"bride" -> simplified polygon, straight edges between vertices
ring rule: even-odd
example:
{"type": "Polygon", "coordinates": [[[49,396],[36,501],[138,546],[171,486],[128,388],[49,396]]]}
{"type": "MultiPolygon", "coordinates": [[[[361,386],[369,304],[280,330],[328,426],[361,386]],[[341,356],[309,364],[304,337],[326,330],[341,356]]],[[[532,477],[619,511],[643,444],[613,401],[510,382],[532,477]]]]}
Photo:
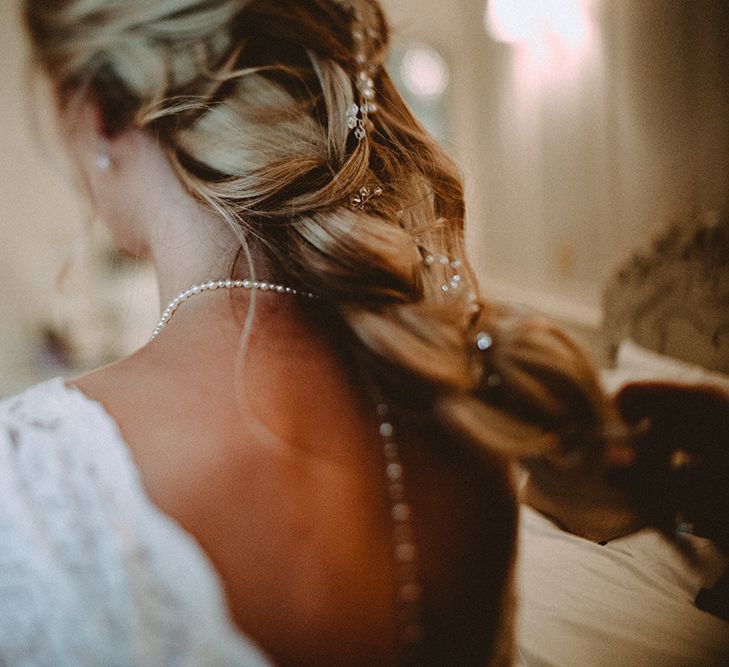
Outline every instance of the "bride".
{"type": "Polygon", "coordinates": [[[516,504],[507,456],[561,450],[564,433],[596,432],[609,414],[592,367],[566,338],[544,322],[512,316],[482,299],[463,250],[464,191],[454,166],[406,108],[384,68],[389,26],[376,0],[25,0],[26,20],[38,69],[52,82],[58,120],[79,189],[122,249],[150,259],[156,269],[163,312],[149,343],[133,355],[72,381],[52,380],[0,404],[0,662],[5,665],[238,665],[507,664],[511,658],[512,570],[515,550],[516,504]]]}

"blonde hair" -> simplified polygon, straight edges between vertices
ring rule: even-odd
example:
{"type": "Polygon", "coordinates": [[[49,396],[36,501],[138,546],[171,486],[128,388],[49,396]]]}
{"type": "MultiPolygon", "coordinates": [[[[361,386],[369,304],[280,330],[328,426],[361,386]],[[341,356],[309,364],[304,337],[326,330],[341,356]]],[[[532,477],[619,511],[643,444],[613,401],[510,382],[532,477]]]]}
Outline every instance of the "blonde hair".
{"type": "Polygon", "coordinates": [[[365,369],[400,417],[440,447],[470,447],[511,457],[557,451],[583,433],[597,434],[605,418],[605,402],[594,370],[577,347],[555,327],[537,318],[520,316],[480,299],[474,272],[463,258],[463,288],[445,293],[446,267],[423,263],[423,247],[436,256],[463,257],[464,197],[461,179],[451,160],[413,117],[383,67],[390,35],[386,20],[376,0],[363,1],[372,30],[368,35],[368,59],[378,67],[374,77],[378,109],[363,141],[356,141],[347,127],[346,112],[356,100],[351,16],[334,0],[123,0],[26,0],[26,17],[38,60],[65,100],[72,91],[84,90],[96,98],[111,134],[131,124],[155,133],[188,192],[225,218],[244,244],[255,244],[275,269],[277,281],[301,286],[319,295],[312,314],[336,332],[357,373],[365,369]],[[350,207],[350,197],[362,185],[381,186],[384,192],[363,210],[350,207]],[[495,344],[482,352],[475,343],[478,332],[488,332],[495,344]]]}

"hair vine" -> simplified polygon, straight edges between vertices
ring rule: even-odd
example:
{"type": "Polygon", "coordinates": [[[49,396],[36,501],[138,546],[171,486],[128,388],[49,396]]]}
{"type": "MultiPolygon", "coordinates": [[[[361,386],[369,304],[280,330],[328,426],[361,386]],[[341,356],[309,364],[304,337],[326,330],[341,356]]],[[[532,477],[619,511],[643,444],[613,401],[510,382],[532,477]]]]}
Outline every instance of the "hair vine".
{"type": "Polygon", "coordinates": [[[331,0],[350,14],[352,19],[352,40],[354,52],[352,57],[357,69],[354,79],[354,85],[357,92],[357,101],[347,110],[346,117],[347,126],[354,134],[358,141],[363,141],[367,135],[367,126],[370,115],[377,111],[374,77],[377,67],[368,52],[367,46],[369,42],[378,38],[379,34],[375,27],[368,22],[361,0],[331,0]]]}

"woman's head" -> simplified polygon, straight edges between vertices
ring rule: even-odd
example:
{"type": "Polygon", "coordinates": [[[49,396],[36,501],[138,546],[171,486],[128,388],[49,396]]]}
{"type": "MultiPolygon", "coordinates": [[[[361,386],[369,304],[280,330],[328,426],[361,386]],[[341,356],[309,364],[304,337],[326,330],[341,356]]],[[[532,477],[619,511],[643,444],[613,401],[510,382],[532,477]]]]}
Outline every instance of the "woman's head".
{"type": "MultiPolygon", "coordinates": [[[[101,131],[112,137],[130,127],[146,130],[159,141],[182,183],[194,197],[225,218],[243,240],[258,242],[276,264],[285,256],[291,274],[301,273],[296,259],[308,266],[332,250],[345,265],[339,268],[340,293],[361,285],[361,277],[384,268],[389,275],[384,285],[364,284],[392,298],[418,290],[420,254],[414,236],[436,251],[443,246],[459,256],[463,213],[462,189],[452,165],[409,114],[382,67],[389,38],[387,25],[376,1],[362,0],[364,57],[375,81],[378,111],[364,141],[358,141],[348,125],[348,112],[359,99],[354,80],[362,69],[353,28],[354,16],[347,3],[330,0],[267,0],[215,2],[172,0],[153,3],[138,1],[27,0],[26,17],[38,61],[51,78],[63,108],[91,99],[99,109],[101,131]],[[351,197],[363,186],[383,187],[384,193],[363,210],[352,210],[351,197]]],[[[331,288],[332,282],[328,276],[310,287],[331,288]]],[[[446,280],[438,278],[433,285],[437,290],[446,280]]]]}

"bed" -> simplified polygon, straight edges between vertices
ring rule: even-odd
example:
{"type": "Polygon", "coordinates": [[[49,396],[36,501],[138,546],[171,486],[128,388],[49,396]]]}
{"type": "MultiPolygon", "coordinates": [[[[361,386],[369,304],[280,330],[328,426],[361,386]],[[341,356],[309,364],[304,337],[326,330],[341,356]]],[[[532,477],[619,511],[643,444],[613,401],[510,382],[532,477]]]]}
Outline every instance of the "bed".
{"type": "MultiPolygon", "coordinates": [[[[518,565],[517,664],[526,667],[553,665],[591,667],[729,665],[729,622],[699,609],[694,602],[701,588],[712,588],[728,567],[727,558],[709,541],[689,534],[683,537],[692,543],[699,557],[696,566],[690,566],[677,549],[656,531],[645,529],[601,545],[568,533],[528,506],[522,506],[518,565]]],[[[729,391],[729,218],[707,216],[701,220],[672,225],[647,248],[636,253],[622,266],[605,290],[605,340],[614,365],[603,373],[604,385],[613,392],[629,381],[658,379],[707,384],[729,391]]]]}

